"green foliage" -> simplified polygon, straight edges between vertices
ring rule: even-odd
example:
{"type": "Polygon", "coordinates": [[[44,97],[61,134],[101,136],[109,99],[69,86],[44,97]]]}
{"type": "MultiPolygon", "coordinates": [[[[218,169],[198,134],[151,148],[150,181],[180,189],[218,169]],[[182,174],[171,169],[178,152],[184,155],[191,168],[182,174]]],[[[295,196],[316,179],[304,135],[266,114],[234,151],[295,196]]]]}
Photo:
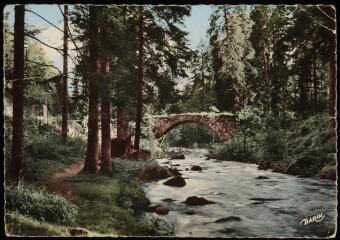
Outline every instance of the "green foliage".
{"type": "Polygon", "coordinates": [[[36,219],[53,223],[66,225],[70,225],[74,223],[77,213],[77,208],[75,205],[71,204],[64,198],[58,195],[48,193],[44,190],[31,186],[26,186],[20,183],[16,186],[10,185],[6,185],[5,190],[5,196],[6,202],[5,206],[7,211],[17,212],[24,215],[28,215],[33,217],[36,219]]]}
{"type": "Polygon", "coordinates": [[[134,211],[138,210],[142,210],[146,208],[148,201],[141,182],[136,180],[134,181],[125,181],[127,180],[121,178],[117,184],[114,192],[111,197],[112,204],[114,204],[120,207],[125,209],[134,211]]]}
{"type": "MultiPolygon", "coordinates": [[[[57,92],[57,84],[50,82],[43,82],[46,80],[59,74],[56,69],[47,66],[43,66],[40,64],[47,65],[52,64],[46,57],[45,52],[39,43],[32,42],[30,38],[24,41],[28,44],[25,48],[25,57],[28,61],[24,61],[25,89],[24,87],[25,107],[30,110],[33,105],[37,107],[44,103],[48,103],[50,112],[58,112],[60,104],[57,92]]],[[[14,82],[10,81],[14,79],[13,73],[14,67],[14,41],[12,33],[14,29],[8,23],[8,12],[6,11],[4,26],[4,39],[5,75],[6,79],[5,84],[5,96],[11,100],[11,91],[13,83],[14,82]]],[[[41,32],[41,29],[37,28],[33,28],[30,26],[26,26],[26,32],[33,36],[41,32]]]]}
{"type": "MultiPolygon", "coordinates": [[[[24,119],[24,135],[25,141],[24,154],[25,158],[24,162],[23,177],[25,181],[36,181],[46,176],[52,172],[56,171],[83,158],[85,151],[85,144],[82,139],[74,138],[69,138],[64,142],[61,136],[60,131],[53,126],[48,125],[37,120],[28,117],[24,119]]],[[[5,118],[5,151],[6,167],[10,158],[11,140],[11,118],[5,118]]]]}
{"type": "Polygon", "coordinates": [[[156,236],[173,236],[175,235],[174,226],[173,224],[170,224],[161,218],[160,218],[153,216],[147,220],[151,235],[156,236]]]}
{"type": "Polygon", "coordinates": [[[147,166],[156,164],[156,160],[139,161],[135,161],[124,159],[113,159],[112,162],[112,166],[113,174],[118,177],[121,177],[127,179],[135,179],[137,178],[139,173],[143,168],[147,166]]]}
{"type": "Polygon", "coordinates": [[[212,59],[212,66],[215,85],[216,99],[217,100],[216,105],[221,110],[236,111],[242,108],[243,105],[246,104],[249,99],[247,91],[247,83],[256,71],[252,65],[251,60],[254,56],[254,50],[249,39],[253,22],[250,19],[249,14],[246,13],[244,6],[217,6],[210,19],[210,28],[208,32],[210,36],[210,40],[212,59]]]}
{"type": "MultiPolygon", "coordinates": [[[[250,162],[258,164],[260,169],[272,169],[274,171],[307,177],[319,176],[323,167],[329,165],[335,165],[336,161],[336,150],[335,139],[331,136],[329,126],[329,116],[322,114],[316,115],[305,120],[297,119],[290,113],[279,115],[271,115],[263,116],[262,121],[254,121],[254,124],[243,122],[237,130],[236,136],[226,145],[212,145],[211,152],[220,159],[236,161],[250,162]]],[[[254,116],[248,119],[262,119],[254,116]]]]}

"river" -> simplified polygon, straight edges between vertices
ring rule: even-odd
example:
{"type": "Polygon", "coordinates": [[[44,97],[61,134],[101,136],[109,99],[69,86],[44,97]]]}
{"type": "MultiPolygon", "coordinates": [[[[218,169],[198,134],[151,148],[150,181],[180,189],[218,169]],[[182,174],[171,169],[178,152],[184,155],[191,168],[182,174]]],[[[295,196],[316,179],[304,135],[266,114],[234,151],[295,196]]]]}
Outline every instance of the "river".
{"type": "Polygon", "coordinates": [[[214,159],[206,159],[207,150],[201,149],[193,151],[193,150],[184,149],[185,159],[181,160],[156,159],[161,166],[172,166],[178,164],[177,168],[181,170],[182,176],[186,182],[185,187],[172,187],[163,185],[164,180],[145,184],[147,195],[152,204],[161,204],[171,209],[168,215],[158,215],[154,213],[145,213],[146,216],[155,215],[175,225],[175,235],[179,237],[304,237],[328,236],[334,232],[336,220],[336,186],[334,181],[321,179],[303,178],[257,169],[257,165],[231,161],[222,161],[214,159]],[[201,206],[188,206],[184,202],[188,196],[204,197],[217,203],[201,206]],[[318,222],[314,221],[306,225],[301,221],[305,218],[311,217],[317,214],[322,214],[323,219],[318,222]],[[202,167],[202,171],[190,171],[191,165],[198,165],[202,167]],[[265,176],[269,179],[255,179],[259,176],[265,176]],[[167,198],[171,198],[175,201],[162,201],[167,198]]]}

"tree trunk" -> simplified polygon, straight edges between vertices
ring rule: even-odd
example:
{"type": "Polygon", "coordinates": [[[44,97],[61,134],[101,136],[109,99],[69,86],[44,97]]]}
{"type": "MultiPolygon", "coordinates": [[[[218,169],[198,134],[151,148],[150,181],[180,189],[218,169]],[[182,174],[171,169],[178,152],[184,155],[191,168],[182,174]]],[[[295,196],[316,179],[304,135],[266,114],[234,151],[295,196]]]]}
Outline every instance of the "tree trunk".
{"type": "Polygon", "coordinates": [[[24,5],[16,5],[15,8],[14,40],[14,79],[12,91],[13,103],[13,115],[12,130],[13,128],[12,137],[12,145],[11,160],[9,166],[9,180],[13,182],[18,182],[19,180],[23,165],[24,132],[23,131],[23,107],[24,101],[23,97],[24,84],[23,86],[24,72],[24,25],[25,9],[24,5]]]}
{"type": "Polygon", "coordinates": [[[128,127],[127,129],[128,122],[128,109],[126,105],[127,104],[121,104],[117,106],[117,138],[120,140],[124,140],[128,139],[128,127]]]}
{"type": "Polygon", "coordinates": [[[47,124],[48,122],[48,110],[46,100],[45,102],[42,106],[43,118],[43,122],[47,124]]]}
{"type": "MultiPolygon", "coordinates": [[[[92,77],[90,73],[89,86],[89,101],[88,124],[88,136],[86,157],[84,166],[83,171],[89,173],[94,174],[98,174],[98,167],[97,169],[98,162],[98,106],[99,102],[98,91],[97,85],[93,76],[92,77]]],[[[97,12],[98,10],[96,6],[89,6],[89,16],[90,20],[89,24],[90,34],[90,41],[89,46],[90,50],[89,63],[90,72],[97,73],[99,69],[98,48],[95,37],[97,39],[100,31],[97,18],[97,12]]]]}
{"type": "Polygon", "coordinates": [[[67,125],[68,117],[68,78],[68,27],[68,6],[64,4],[64,38],[63,59],[63,77],[62,98],[62,136],[63,140],[66,140],[68,131],[68,123],[67,125]]]}
{"type": "Polygon", "coordinates": [[[336,75],[335,71],[336,51],[336,38],[335,33],[332,33],[331,36],[329,54],[329,64],[328,68],[329,74],[329,112],[331,119],[331,132],[334,137],[336,134],[336,106],[335,97],[336,75]]]}
{"type": "Polygon", "coordinates": [[[271,84],[272,86],[271,79],[269,78],[268,71],[268,65],[267,56],[265,50],[263,50],[263,59],[264,75],[265,81],[267,85],[267,99],[267,111],[270,112],[272,111],[272,97],[271,84]]]}
{"type": "MultiPolygon", "coordinates": [[[[110,131],[111,133],[110,124],[110,105],[109,96],[108,83],[106,78],[105,80],[105,94],[102,95],[101,100],[101,132],[102,136],[101,149],[101,167],[100,171],[104,174],[107,175],[111,175],[112,171],[111,162],[110,163],[111,155],[111,138],[110,131]]],[[[109,71],[109,63],[106,59],[103,63],[102,68],[102,72],[106,75],[109,71]]]]}
{"type": "Polygon", "coordinates": [[[134,146],[137,151],[139,150],[140,137],[141,133],[142,111],[142,104],[143,78],[143,47],[144,43],[143,32],[144,31],[143,6],[139,6],[139,53],[138,74],[137,93],[137,97],[136,118],[136,122],[135,137],[134,146]]]}
{"type": "Polygon", "coordinates": [[[313,87],[314,103],[314,110],[316,114],[318,111],[318,85],[316,69],[316,52],[313,59],[313,87]]]}
{"type": "Polygon", "coordinates": [[[34,103],[31,107],[31,117],[35,117],[35,106],[34,103]]]}

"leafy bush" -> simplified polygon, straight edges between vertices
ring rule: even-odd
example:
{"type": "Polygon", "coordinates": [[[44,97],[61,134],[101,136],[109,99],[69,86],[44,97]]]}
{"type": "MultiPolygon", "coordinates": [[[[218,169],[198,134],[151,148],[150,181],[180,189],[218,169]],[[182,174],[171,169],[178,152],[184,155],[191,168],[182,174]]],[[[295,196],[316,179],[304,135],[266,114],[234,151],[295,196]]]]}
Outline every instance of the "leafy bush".
{"type": "Polygon", "coordinates": [[[153,236],[174,236],[175,234],[174,225],[172,224],[167,223],[166,221],[160,218],[153,216],[149,218],[148,217],[147,222],[149,230],[149,234],[153,236]]]}
{"type": "Polygon", "coordinates": [[[32,186],[24,186],[21,182],[17,185],[6,185],[5,192],[5,197],[6,201],[5,205],[7,211],[12,211],[17,212],[24,215],[28,215],[34,217],[35,219],[47,221],[53,223],[68,225],[74,223],[77,212],[77,208],[75,205],[71,204],[64,198],[58,195],[51,194],[42,189],[37,188],[32,186]]]}
{"type": "Polygon", "coordinates": [[[147,198],[143,188],[143,184],[138,178],[139,174],[143,168],[150,165],[154,165],[157,163],[153,160],[145,161],[136,161],[124,159],[125,160],[117,159],[113,159],[112,164],[113,174],[114,178],[118,180],[117,184],[113,187],[115,188],[111,197],[114,205],[128,209],[132,209],[134,213],[136,210],[145,209],[149,202],[147,198]]]}
{"type": "Polygon", "coordinates": [[[153,165],[156,164],[156,160],[140,161],[136,161],[124,159],[120,159],[119,158],[111,160],[113,173],[114,176],[118,176],[121,178],[126,178],[127,180],[137,178],[141,170],[145,167],[149,165],[153,165]]]}
{"type": "Polygon", "coordinates": [[[290,157],[291,155],[292,160],[289,166],[287,167],[286,172],[292,174],[296,174],[304,176],[319,176],[322,168],[327,165],[331,165],[335,166],[336,162],[336,145],[335,138],[331,136],[329,125],[329,117],[326,115],[319,114],[305,120],[292,126],[288,138],[288,145],[291,150],[290,157]]]}
{"type": "Polygon", "coordinates": [[[143,186],[141,182],[137,180],[132,180],[128,181],[127,182],[125,178],[121,178],[118,183],[118,184],[113,187],[117,188],[113,192],[111,196],[112,204],[114,204],[118,206],[126,209],[130,209],[134,211],[144,209],[146,208],[149,202],[144,191],[143,186]]]}

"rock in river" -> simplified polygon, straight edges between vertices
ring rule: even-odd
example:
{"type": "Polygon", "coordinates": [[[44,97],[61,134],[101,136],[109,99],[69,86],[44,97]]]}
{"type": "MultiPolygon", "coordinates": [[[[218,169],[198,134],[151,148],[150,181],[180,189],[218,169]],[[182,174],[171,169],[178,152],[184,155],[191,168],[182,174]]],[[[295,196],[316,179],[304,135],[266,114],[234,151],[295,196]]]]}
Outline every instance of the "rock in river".
{"type": "Polygon", "coordinates": [[[192,215],[196,214],[194,211],[190,210],[185,212],[183,212],[187,215],[192,215]]]}
{"type": "Polygon", "coordinates": [[[185,159],[185,158],[184,154],[174,154],[170,156],[170,159],[185,159]]]}
{"type": "Polygon", "coordinates": [[[185,180],[180,176],[175,176],[177,177],[174,177],[164,182],[163,184],[168,186],[181,187],[185,186],[186,184],[185,180]]]}
{"type": "Polygon", "coordinates": [[[322,168],[321,173],[321,177],[327,179],[336,180],[336,167],[334,166],[326,166],[322,168]]]}
{"type": "Polygon", "coordinates": [[[191,167],[191,170],[196,171],[201,171],[202,169],[203,168],[197,165],[195,165],[191,167]]]}
{"type": "Polygon", "coordinates": [[[216,203],[214,202],[201,197],[193,196],[191,196],[187,198],[185,202],[186,204],[191,205],[197,206],[200,205],[200,206],[203,205],[216,203]]]}
{"type": "Polygon", "coordinates": [[[177,201],[171,198],[165,198],[163,199],[162,200],[162,201],[167,202],[172,202],[177,201]]]}
{"type": "Polygon", "coordinates": [[[155,212],[158,207],[164,207],[162,205],[158,204],[153,204],[149,206],[148,207],[146,210],[148,212],[155,212]]]}
{"type": "Polygon", "coordinates": [[[236,216],[229,216],[231,217],[221,218],[216,220],[215,223],[222,223],[232,221],[241,221],[241,218],[236,216]]]}
{"type": "Polygon", "coordinates": [[[160,206],[156,208],[155,211],[157,214],[165,215],[169,213],[169,208],[162,206],[160,206]]]}
{"type": "Polygon", "coordinates": [[[259,177],[255,177],[255,179],[269,179],[269,177],[263,176],[257,176],[259,177]]]}

